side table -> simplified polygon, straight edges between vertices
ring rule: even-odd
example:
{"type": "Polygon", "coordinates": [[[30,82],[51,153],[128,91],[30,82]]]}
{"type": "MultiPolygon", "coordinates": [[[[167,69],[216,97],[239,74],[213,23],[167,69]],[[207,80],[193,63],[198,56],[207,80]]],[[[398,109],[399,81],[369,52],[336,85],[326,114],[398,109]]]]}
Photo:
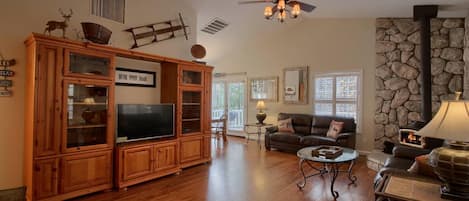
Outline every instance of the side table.
{"type": "Polygon", "coordinates": [[[273,124],[269,124],[263,123],[265,124],[255,123],[249,123],[244,125],[244,130],[246,134],[246,144],[248,144],[249,140],[249,135],[253,134],[257,134],[258,137],[257,142],[259,146],[259,149],[262,149],[262,146],[260,142],[262,133],[262,128],[273,126],[273,124]],[[257,129],[256,132],[250,132],[249,133],[248,128],[253,127],[257,129]]]}
{"type": "Polygon", "coordinates": [[[375,201],[448,201],[440,197],[440,184],[418,178],[414,178],[396,175],[389,174],[385,174],[375,190],[375,201]]]}

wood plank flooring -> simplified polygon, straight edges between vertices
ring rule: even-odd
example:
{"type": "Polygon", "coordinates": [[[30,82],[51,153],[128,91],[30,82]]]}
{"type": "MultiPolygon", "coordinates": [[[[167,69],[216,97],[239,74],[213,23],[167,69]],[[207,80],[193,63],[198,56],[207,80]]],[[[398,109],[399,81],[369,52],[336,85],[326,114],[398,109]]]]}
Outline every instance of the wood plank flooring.
{"type": "MultiPolygon", "coordinates": [[[[242,139],[230,137],[228,143],[224,145],[221,141],[212,140],[212,162],[207,164],[184,169],[180,175],[172,175],[144,183],[129,187],[127,191],[101,192],[75,199],[77,201],[167,201],[325,201],[334,200],[330,192],[330,179],[328,174],[322,177],[318,176],[309,179],[303,191],[299,190],[295,184],[302,180],[298,170],[298,160],[295,154],[273,151],[259,150],[256,141],[251,141],[247,146],[242,139]]],[[[354,167],[354,174],[359,178],[355,185],[348,185],[349,181],[344,173],[339,176],[335,184],[335,189],[341,194],[337,200],[350,201],[374,201],[373,189],[372,185],[375,172],[366,168],[366,157],[360,157],[354,167]]]]}

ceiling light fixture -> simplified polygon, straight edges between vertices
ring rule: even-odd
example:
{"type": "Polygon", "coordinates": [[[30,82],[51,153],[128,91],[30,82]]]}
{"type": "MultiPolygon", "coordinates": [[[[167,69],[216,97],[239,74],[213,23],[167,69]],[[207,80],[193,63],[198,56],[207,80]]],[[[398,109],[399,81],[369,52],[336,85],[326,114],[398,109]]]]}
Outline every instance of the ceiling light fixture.
{"type": "Polygon", "coordinates": [[[274,5],[272,6],[266,6],[264,9],[264,17],[269,20],[276,17],[279,21],[283,23],[287,17],[287,14],[291,18],[297,18],[300,14],[301,11],[310,12],[312,12],[316,7],[313,5],[295,0],[247,0],[245,1],[240,1],[239,4],[265,3],[271,3],[274,5]]]}
{"type": "Polygon", "coordinates": [[[285,20],[288,12],[289,13],[291,18],[296,18],[299,16],[301,8],[299,3],[293,4],[291,10],[287,9],[286,6],[285,0],[279,0],[276,6],[273,8],[270,6],[265,7],[264,11],[264,15],[266,19],[271,19],[277,12],[277,18],[282,24],[285,20]]]}

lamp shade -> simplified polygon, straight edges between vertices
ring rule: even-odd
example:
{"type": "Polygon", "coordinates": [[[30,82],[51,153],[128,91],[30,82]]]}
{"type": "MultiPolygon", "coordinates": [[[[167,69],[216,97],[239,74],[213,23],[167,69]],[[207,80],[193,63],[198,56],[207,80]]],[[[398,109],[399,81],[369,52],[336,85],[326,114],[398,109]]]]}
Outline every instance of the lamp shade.
{"type": "Polygon", "coordinates": [[[465,142],[469,141],[469,101],[459,101],[443,101],[439,110],[430,122],[423,128],[416,133],[418,135],[429,137],[459,141],[465,142]]]}
{"type": "Polygon", "coordinates": [[[260,110],[264,110],[266,107],[264,101],[260,100],[262,101],[258,101],[256,107],[256,109],[260,110]]]}

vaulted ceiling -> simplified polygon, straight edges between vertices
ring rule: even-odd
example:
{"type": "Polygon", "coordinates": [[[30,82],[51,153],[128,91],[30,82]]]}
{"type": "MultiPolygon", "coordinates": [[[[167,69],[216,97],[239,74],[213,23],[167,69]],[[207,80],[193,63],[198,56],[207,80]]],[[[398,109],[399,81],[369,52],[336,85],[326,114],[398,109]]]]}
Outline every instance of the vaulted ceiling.
{"type": "MultiPolygon", "coordinates": [[[[440,9],[439,16],[444,17],[464,17],[469,15],[469,0],[299,0],[318,6],[312,13],[302,13],[302,18],[366,18],[389,17],[412,17],[412,10],[414,5],[433,4],[440,5],[440,9]]],[[[208,20],[214,17],[220,17],[230,22],[246,24],[252,24],[264,21],[263,14],[263,8],[271,3],[247,4],[239,6],[238,2],[243,0],[185,0],[193,6],[198,15],[199,26],[203,26],[204,23],[208,23],[208,20]]]]}
{"type": "Polygon", "coordinates": [[[315,5],[317,8],[311,13],[301,13],[299,19],[288,19],[282,24],[278,22],[275,18],[271,20],[266,20],[263,16],[264,7],[273,4],[267,3],[249,4],[239,5],[238,2],[243,0],[185,0],[188,4],[192,6],[197,16],[197,30],[192,31],[198,31],[198,41],[210,46],[218,46],[224,43],[224,46],[235,46],[239,43],[250,38],[253,34],[266,35],[283,30],[293,30],[296,25],[309,20],[316,20],[324,18],[364,18],[395,17],[412,17],[413,13],[413,6],[418,5],[433,4],[440,5],[439,13],[439,17],[464,17],[469,16],[469,0],[298,0],[303,2],[315,5]],[[212,35],[199,31],[214,18],[220,18],[229,23],[228,27],[214,35],[212,35]]]}

